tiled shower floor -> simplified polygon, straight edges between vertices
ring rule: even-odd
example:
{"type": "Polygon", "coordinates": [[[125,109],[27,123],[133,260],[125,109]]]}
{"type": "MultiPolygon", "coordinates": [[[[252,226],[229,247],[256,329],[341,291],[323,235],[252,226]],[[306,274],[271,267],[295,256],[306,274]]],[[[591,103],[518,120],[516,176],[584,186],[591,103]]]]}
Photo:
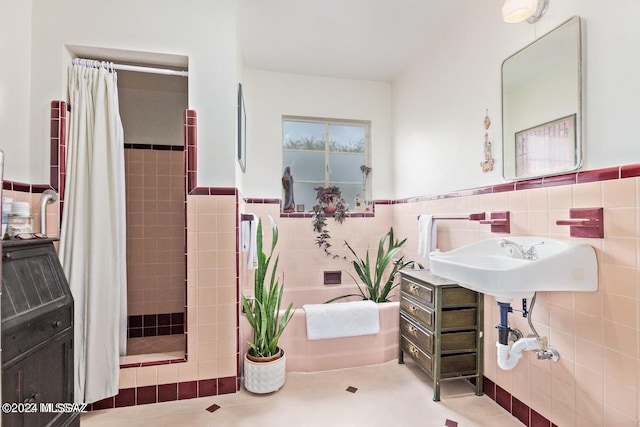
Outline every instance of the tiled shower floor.
{"type": "Polygon", "coordinates": [[[127,356],[120,356],[120,364],[138,363],[178,359],[183,358],[185,353],[185,339],[184,335],[168,335],[164,336],[158,336],[135,338],[129,338],[127,341],[127,356]]]}
{"type": "Polygon", "coordinates": [[[522,427],[521,423],[487,396],[474,396],[475,388],[464,380],[446,381],[441,384],[441,402],[433,402],[432,382],[410,359],[404,366],[394,361],[375,366],[311,373],[287,373],[286,382],[280,391],[266,395],[254,395],[243,390],[233,394],[97,411],[83,414],[81,418],[81,427],[104,426],[252,426],[341,426],[386,427],[391,426],[450,427],[522,427]]]}

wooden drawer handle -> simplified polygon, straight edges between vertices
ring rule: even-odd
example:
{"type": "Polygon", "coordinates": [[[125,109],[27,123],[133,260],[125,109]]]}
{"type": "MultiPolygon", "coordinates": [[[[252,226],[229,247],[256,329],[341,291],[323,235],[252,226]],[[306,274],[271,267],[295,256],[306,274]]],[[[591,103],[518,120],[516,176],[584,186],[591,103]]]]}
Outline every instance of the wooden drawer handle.
{"type": "Polygon", "coordinates": [[[52,327],[55,328],[59,328],[62,324],[62,322],[58,320],[56,320],[52,322],[52,327]]]}

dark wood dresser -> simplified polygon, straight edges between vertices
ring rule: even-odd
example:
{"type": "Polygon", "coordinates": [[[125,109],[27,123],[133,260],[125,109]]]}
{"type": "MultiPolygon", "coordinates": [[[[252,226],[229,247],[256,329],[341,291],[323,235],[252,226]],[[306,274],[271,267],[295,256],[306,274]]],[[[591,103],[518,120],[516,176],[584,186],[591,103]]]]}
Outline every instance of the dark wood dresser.
{"type": "Polygon", "coordinates": [[[25,426],[79,426],[79,413],[57,404],[72,403],[74,395],[73,368],[73,298],[53,244],[54,239],[36,239],[24,241],[2,240],[1,351],[2,371],[2,427],[25,426]]]}
{"type": "Polygon", "coordinates": [[[440,401],[440,382],[448,379],[475,378],[476,394],[482,396],[483,338],[483,295],[471,290],[461,287],[455,283],[435,275],[428,270],[407,270],[401,272],[400,327],[400,342],[399,363],[404,363],[405,351],[434,381],[434,401],[440,401]]]}

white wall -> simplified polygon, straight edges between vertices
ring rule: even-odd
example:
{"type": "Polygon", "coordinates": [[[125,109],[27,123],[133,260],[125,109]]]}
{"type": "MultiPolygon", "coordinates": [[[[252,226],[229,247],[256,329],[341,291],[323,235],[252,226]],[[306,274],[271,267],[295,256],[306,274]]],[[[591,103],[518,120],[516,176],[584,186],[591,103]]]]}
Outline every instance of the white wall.
{"type": "Polygon", "coordinates": [[[640,89],[640,60],[637,43],[640,38],[640,27],[636,22],[640,14],[640,3],[633,0],[622,0],[614,7],[597,0],[552,0],[545,16],[535,26],[527,23],[506,25],[502,22],[499,4],[491,0],[470,2],[466,12],[440,39],[392,83],[392,103],[394,151],[394,189],[396,198],[438,193],[502,182],[501,135],[500,67],[504,59],[574,15],[584,18],[586,60],[585,65],[585,170],[640,162],[640,150],[632,124],[640,115],[640,104],[636,101],[640,89]],[[488,137],[493,143],[496,166],[493,172],[483,173],[480,167],[483,151],[484,129],[482,123],[487,108],[492,122],[488,137]]]}
{"type": "Polygon", "coordinates": [[[0,113],[0,148],[5,152],[5,164],[4,173],[5,179],[21,182],[29,182],[29,104],[29,75],[31,56],[31,20],[32,0],[0,0],[0,53],[0,113]]]}
{"type": "Polygon", "coordinates": [[[65,45],[73,45],[189,56],[189,107],[198,112],[198,153],[199,167],[198,184],[202,186],[235,186],[235,144],[236,30],[235,0],[193,0],[186,2],[166,0],[109,1],[91,0],[33,0],[33,21],[30,116],[31,138],[31,182],[42,183],[48,181],[49,143],[49,102],[54,99],[66,99],[65,76],[68,60],[65,45]]]}
{"type": "Polygon", "coordinates": [[[371,178],[374,199],[391,198],[393,189],[391,179],[391,161],[392,151],[391,142],[390,87],[388,83],[286,74],[245,69],[243,89],[247,115],[247,170],[242,179],[242,195],[249,197],[282,198],[282,115],[361,120],[371,120],[372,169],[371,178]]]}

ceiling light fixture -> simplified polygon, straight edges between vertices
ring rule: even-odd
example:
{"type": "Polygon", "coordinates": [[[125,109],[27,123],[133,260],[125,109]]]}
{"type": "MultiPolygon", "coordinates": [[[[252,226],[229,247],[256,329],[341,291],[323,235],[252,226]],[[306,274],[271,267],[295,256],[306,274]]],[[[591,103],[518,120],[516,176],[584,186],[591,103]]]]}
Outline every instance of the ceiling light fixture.
{"type": "Polygon", "coordinates": [[[546,11],[548,6],[548,0],[505,0],[502,9],[503,19],[505,23],[519,23],[526,20],[530,23],[535,23],[541,18],[546,11]]]}

